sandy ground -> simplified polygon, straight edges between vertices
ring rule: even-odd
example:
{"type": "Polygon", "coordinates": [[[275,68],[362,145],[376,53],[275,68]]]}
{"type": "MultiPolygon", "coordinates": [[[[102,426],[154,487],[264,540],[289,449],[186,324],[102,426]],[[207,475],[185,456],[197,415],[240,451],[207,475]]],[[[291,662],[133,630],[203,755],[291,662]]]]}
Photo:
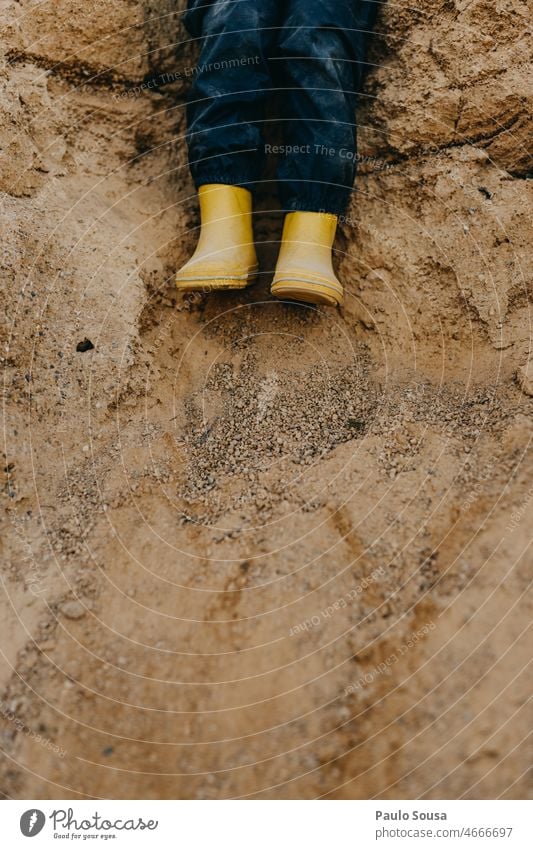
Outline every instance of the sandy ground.
{"type": "Polygon", "coordinates": [[[273,190],[265,191],[255,217],[262,264],[261,282],[247,293],[180,298],[173,292],[171,272],[191,254],[198,220],[183,141],[186,70],[195,62],[173,2],[3,1],[1,90],[2,360],[4,387],[0,702],[0,791],[6,798],[415,798],[530,798],[531,573],[533,390],[531,343],[531,208],[527,6],[519,0],[425,0],[414,9],[390,3],[382,10],[361,116],[361,172],[353,203],[337,242],[337,265],[348,294],[343,313],[273,302],[269,287],[281,224],[273,190]],[[175,74],[162,88],[141,84],[175,74]]]}

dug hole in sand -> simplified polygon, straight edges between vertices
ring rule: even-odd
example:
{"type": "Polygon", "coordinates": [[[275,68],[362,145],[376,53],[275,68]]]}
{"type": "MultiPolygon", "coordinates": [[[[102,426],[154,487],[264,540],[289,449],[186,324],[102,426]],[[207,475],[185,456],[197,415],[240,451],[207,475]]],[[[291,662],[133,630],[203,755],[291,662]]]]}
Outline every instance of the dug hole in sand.
{"type": "Polygon", "coordinates": [[[269,286],[281,220],[267,194],[254,221],[263,265],[259,284],[243,294],[178,297],[171,276],[193,251],[198,220],[184,142],[187,73],[195,59],[173,1],[3,2],[1,93],[2,355],[4,386],[0,712],[2,751],[0,790],[6,798],[523,798],[531,794],[528,625],[533,493],[531,474],[532,413],[530,220],[531,210],[527,4],[425,0],[414,9],[392,3],[383,6],[360,114],[360,172],[351,207],[337,240],[337,270],[347,289],[343,313],[272,301],[269,286]]]}

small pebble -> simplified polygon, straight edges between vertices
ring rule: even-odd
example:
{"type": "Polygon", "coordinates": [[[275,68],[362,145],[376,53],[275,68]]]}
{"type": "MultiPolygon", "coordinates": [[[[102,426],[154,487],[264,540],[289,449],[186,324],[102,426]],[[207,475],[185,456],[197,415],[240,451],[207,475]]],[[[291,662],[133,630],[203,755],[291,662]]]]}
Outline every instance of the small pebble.
{"type": "Polygon", "coordinates": [[[83,617],[86,612],[86,608],[78,601],[70,601],[64,603],[60,608],[61,613],[68,619],[77,620],[83,617]]]}

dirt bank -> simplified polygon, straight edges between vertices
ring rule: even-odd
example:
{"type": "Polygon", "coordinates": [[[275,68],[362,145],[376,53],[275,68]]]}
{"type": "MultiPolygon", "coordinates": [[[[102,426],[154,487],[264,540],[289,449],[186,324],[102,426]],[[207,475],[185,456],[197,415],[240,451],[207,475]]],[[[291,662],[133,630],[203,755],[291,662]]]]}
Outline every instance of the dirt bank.
{"type": "Polygon", "coordinates": [[[523,797],[530,794],[529,628],[532,519],[533,363],[527,368],[531,342],[531,212],[529,95],[526,87],[527,6],[519,0],[425,0],[414,9],[390,3],[382,10],[361,117],[361,173],[352,206],[339,236],[337,260],[348,298],[342,314],[271,301],[268,290],[281,223],[272,196],[264,195],[256,224],[263,269],[259,285],[242,295],[177,297],[170,274],[190,253],[198,220],[183,140],[186,75],[195,58],[172,2],[6,2],[0,4],[3,24],[0,108],[4,423],[0,692],[1,793],[13,798],[194,798],[523,797]]]}

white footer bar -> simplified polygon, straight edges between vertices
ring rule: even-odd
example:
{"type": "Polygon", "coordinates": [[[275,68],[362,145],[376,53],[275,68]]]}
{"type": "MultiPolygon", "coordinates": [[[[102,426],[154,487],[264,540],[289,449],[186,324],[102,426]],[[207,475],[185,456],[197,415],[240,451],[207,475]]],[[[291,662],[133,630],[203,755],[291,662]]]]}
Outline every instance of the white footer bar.
{"type": "Polygon", "coordinates": [[[50,801],[44,800],[1,802],[2,830],[2,845],[6,847],[42,847],[68,845],[135,847],[186,847],[190,849],[323,849],[330,846],[346,849],[366,849],[370,846],[421,849],[445,847],[501,849],[533,847],[532,802],[508,801],[433,801],[429,802],[309,801],[50,801]]]}

